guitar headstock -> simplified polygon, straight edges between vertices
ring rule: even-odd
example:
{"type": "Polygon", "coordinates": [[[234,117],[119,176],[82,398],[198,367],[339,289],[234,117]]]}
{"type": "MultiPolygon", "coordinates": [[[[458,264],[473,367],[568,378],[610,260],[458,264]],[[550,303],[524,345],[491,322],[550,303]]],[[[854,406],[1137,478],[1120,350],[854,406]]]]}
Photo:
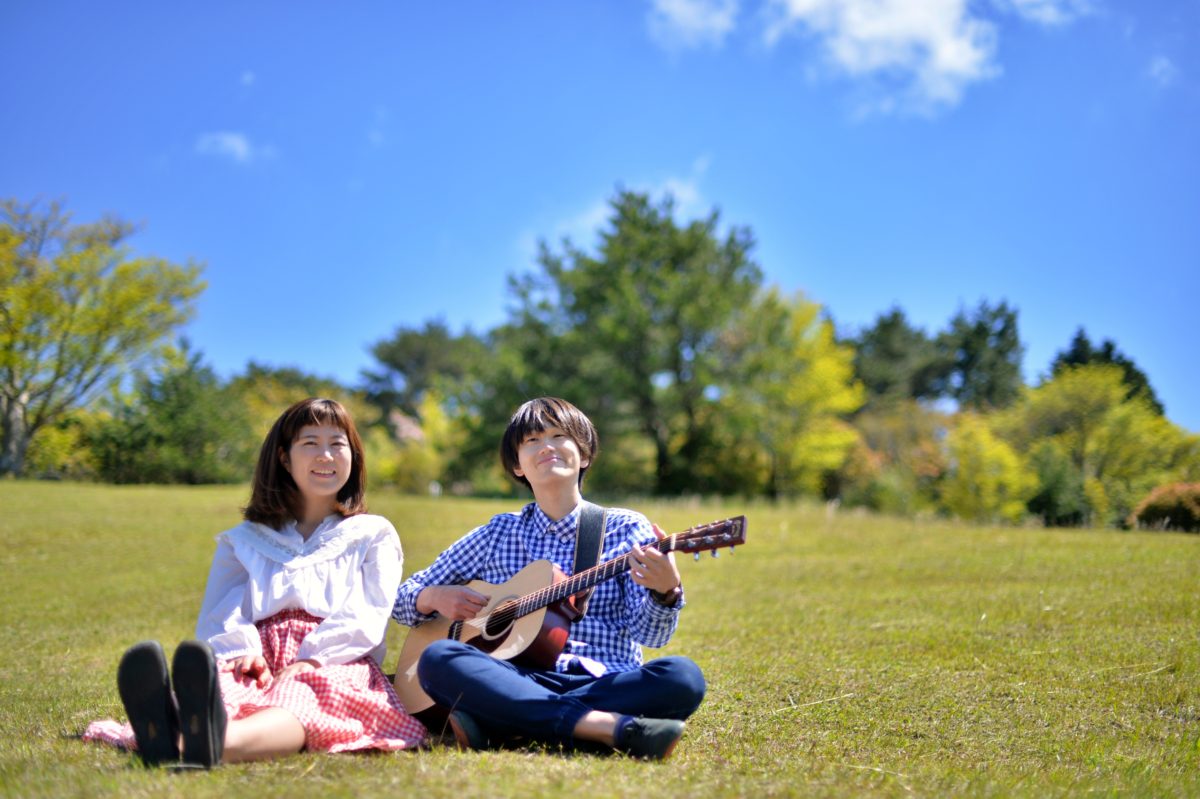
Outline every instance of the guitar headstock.
{"type": "Polygon", "coordinates": [[[715,551],[722,548],[731,548],[745,544],[746,538],[746,519],[744,515],[696,526],[685,531],[671,536],[663,540],[673,542],[669,548],[677,552],[698,553],[705,551],[715,551]]]}

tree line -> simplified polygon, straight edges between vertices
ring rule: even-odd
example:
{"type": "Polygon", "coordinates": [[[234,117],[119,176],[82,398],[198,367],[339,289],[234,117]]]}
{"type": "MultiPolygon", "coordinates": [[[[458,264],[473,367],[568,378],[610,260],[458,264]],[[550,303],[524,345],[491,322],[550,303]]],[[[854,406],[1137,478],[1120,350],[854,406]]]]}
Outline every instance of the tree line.
{"type": "Polygon", "coordinates": [[[1146,375],[1110,339],[1094,343],[1081,328],[1035,385],[1024,385],[1017,309],[1003,301],[959,309],[941,330],[928,334],[892,307],[862,331],[839,331],[825,307],[765,283],[749,227],[722,227],[719,213],[678,222],[672,199],[619,190],[593,252],[565,240],[556,249],[542,242],[533,269],[509,277],[509,311],[505,322],[487,331],[452,331],[442,319],[399,327],[370,347],[374,362],[355,386],[251,362],[242,373],[222,381],[187,342],[173,340],[203,288],[200,266],[133,256],[124,243],[133,230],[118,219],[79,225],[60,207],[4,202],[0,252],[0,473],[135,482],[219,482],[243,480],[255,455],[252,448],[281,406],[307,395],[332,395],[349,404],[364,428],[373,482],[416,492],[510,493],[515,490],[496,467],[494,449],[512,408],[531,396],[563,395],[587,410],[601,431],[603,455],[589,474],[589,488],[600,495],[732,495],[775,498],[812,497],[894,514],[945,513],[976,521],[1117,526],[1128,524],[1138,505],[1158,486],[1200,481],[1200,438],[1170,422],[1146,375]]]}

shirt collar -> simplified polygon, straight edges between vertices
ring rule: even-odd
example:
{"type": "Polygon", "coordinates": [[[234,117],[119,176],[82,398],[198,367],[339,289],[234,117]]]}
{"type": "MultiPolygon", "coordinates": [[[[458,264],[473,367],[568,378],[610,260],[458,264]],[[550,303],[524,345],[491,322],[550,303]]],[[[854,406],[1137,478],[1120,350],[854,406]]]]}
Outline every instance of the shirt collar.
{"type": "Polygon", "coordinates": [[[531,527],[534,532],[541,535],[553,535],[564,543],[574,539],[577,531],[581,505],[577,505],[571,512],[561,519],[555,521],[550,519],[536,503],[531,503],[532,510],[531,515],[531,527]]]}

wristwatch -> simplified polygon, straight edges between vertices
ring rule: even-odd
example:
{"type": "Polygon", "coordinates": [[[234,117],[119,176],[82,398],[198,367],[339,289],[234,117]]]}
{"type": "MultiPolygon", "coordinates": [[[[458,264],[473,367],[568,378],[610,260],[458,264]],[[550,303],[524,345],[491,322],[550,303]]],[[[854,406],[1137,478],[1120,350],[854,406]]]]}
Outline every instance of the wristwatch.
{"type": "Polygon", "coordinates": [[[667,592],[661,592],[651,589],[650,594],[653,600],[657,603],[666,607],[673,607],[678,604],[683,592],[681,584],[677,584],[673,589],[667,592]]]}

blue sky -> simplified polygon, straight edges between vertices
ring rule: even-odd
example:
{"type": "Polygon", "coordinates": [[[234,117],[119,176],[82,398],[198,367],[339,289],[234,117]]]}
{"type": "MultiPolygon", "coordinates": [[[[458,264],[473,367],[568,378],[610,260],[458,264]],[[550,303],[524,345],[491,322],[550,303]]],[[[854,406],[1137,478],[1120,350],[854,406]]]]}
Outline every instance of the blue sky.
{"type": "Polygon", "coordinates": [[[932,334],[960,308],[1004,300],[1018,308],[1027,380],[1036,381],[1081,325],[1095,342],[1110,337],[1147,372],[1174,422],[1200,432],[1200,327],[1195,320],[1200,274],[1200,3],[1190,0],[656,0],[638,2],[78,2],[10,0],[0,5],[0,69],[6,77],[4,125],[0,125],[0,195],[26,200],[61,198],[81,222],[109,212],[143,225],[131,244],[141,253],[205,262],[208,286],[186,333],[222,375],[238,372],[250,359],[356,382],[371,343],[432,318],[483,332],[506,318],[506,276],[532,269],[538,239],[591,244],[617,186],[676,196],[681,220],[719,209],[724,223],[750,226],[768,282],[820,301],[843,331],[859,329],[896,304],[932,334]]]}

